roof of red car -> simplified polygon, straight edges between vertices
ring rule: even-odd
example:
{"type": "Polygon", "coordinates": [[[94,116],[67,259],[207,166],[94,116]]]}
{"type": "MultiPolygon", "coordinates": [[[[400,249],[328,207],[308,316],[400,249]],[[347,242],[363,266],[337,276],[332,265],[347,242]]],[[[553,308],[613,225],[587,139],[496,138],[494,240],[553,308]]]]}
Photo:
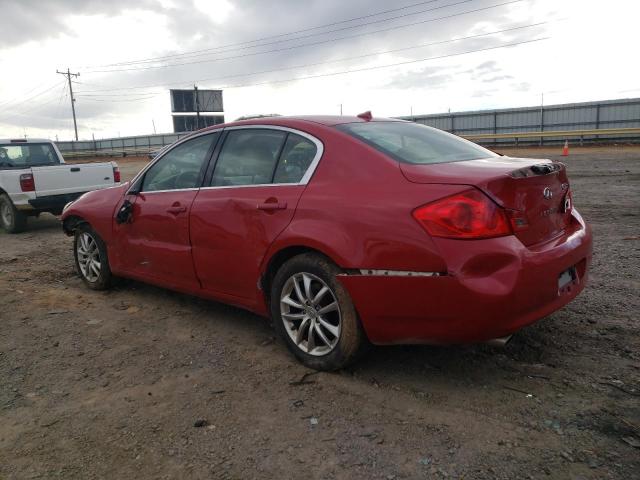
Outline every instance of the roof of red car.
{"type": "Polygon", "coordinates": [[[319,124],[330,127],[342,124],[355,123],[364,123],[368,121],[376,122],[377,121],[389,121],[400,122],[404,120],[380,117],[382,118],[376,118],[374,117],[370,120],[366,120],[356,116],[332,116],[311,115],[307,116],[278,116],[254,118],[226,123],[209,127],[202,130],[209,130],[222,128],[231,126],[246,125],[266,125],[289,126],[301,122],[307,122],[319,124]]]}
{"type": "MultiPolygon", "coordinates": [[[[298,120],[307,121],[320,124],[327,126],[332,126],[350,123],[363,123],[368,121],[402,121],[397,119],[387,118],[382,117],[378,118],[373,117],[369,120],[364,119],[357,116],[339,116],[323,115],[325,116],[317,115],[310,115],[308,116],[273,117],[268,118],[275,120],[281,119],[284,120],[298,120]]],[[[258,120],[265,120],[263,119],[255,119],[258,120]]]]}

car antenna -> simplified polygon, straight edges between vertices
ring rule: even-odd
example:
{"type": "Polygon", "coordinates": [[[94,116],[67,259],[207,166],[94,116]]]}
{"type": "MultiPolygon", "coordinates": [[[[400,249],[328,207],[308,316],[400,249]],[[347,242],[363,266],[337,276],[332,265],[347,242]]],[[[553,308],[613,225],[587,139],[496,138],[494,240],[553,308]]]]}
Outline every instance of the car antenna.
{"type": "Polygon", "coordinates": [[[357,117],[362,119],[366,121],[371,121],[373,117],[371,111],[367,111],[363,113],[357,115],[357,117]]]}

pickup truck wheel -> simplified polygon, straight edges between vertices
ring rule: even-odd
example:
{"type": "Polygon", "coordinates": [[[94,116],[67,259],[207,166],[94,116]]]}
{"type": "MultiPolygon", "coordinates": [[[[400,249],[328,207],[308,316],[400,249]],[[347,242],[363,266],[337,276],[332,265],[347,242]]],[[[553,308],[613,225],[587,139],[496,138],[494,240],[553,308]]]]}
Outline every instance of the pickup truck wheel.
{"type": "Polygon", "coordinates": [[[342,271],[325,257],[315,254],[302,254],[291,259],[282,266],[274,278],[271,294],[271,313],[275,328],[291,352],[305,365],[316,370],[336,370],[351,364],[362,354],[369,343],[349,294],[335,277],[342,271]]]}
{"type": "Polygon", "coordinates": [[[108,261],[106,246],[98,234],[88,224],[80,224],[75,231],[74,246],[74,255],[77,270],[85,284],[90,288],[96,290],[104,290],[110,288],[112,277],[108,261]]]}
{"type": "Polygon", "coordinates": [[[24,231],[27,225],[27,216],[16,209],[13,203],[7,194],[2,194],[0,197],[0,222],[4,230],[8,233],[18,233],[24,231]]]}

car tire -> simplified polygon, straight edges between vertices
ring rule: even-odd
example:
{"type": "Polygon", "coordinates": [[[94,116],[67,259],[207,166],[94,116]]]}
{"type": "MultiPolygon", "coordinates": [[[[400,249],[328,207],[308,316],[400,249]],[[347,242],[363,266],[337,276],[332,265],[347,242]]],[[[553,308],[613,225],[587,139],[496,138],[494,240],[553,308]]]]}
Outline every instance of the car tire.
{"type": "Polygon", "coordinates": [[[297,359],[306,366],[316,370],[330,371],[343,368],[357,360],[364,352],[369,343],[349,294],[336,278],[342,271],[324,256],[310,253],[296,256],[289,260],[278,270],[272,283],[271,296],[271,315],[277,332],[297,359]]]}
{"type": "Polygon", "coordinates": [[[2,194],[0,197],[0,222],[4,230],[8,233],[19,233],[25,230],[27,226],[27,216],[23,213],[17,210],[15,206],[7,194],[2,194]]]}
{"type": "Polygon", "coordinates": [[[75,231],[74,242],[74,258],[77,271],[84,283],[90,288],[94,290],[104,290],[109,288],[112,283],[112,276],[108,260],[106,245],[99,235],[88,224],[85,223],[78,225],[75,231]]]}

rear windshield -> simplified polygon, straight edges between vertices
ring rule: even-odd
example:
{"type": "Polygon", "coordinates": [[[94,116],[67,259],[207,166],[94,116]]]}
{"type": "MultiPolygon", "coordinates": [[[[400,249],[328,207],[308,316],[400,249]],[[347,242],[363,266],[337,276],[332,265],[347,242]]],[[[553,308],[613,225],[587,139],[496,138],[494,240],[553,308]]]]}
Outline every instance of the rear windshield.
{"type": "Polygon", "coordinates": [[[470,160],[498,156],[492,152],[458,137],[434,128],[409,122],[369,122],[367,123],[356,123],[339,125],[337,128],[364,142],[378,150],[403,163],[416,164],[431,164],[470,160]]]}
{"type": "Polygon", "coordinates": [[[52,145],[48,143],[29,143],[19,144],[13,143],[11,144],[0,144],[0,169],[21,168],[55,165],[59,164],[59,159],[52,145]]]}

